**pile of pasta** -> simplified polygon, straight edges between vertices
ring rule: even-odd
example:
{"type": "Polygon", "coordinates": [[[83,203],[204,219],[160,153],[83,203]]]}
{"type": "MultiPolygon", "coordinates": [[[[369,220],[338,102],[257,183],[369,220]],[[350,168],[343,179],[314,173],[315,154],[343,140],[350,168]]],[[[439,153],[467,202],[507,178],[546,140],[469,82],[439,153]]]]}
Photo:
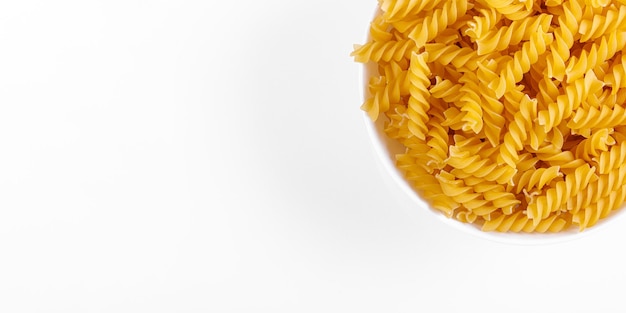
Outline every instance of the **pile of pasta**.
{"type": "Polygon", "coordinates": [[[419,194],[434,208],[459,221],[475,224],[485,231],[516,232],[558,232],[577,227],[582,231],[621,207],[626,199],[626,12],[626,0],[420,0],[379,0],[379,12],[371,22],[368,42],[356,46],[352,54],[356,61],[375,65],[376,69],[367,82],[368,95],[362,106],[373,121],[384,119],[384,134],[406,147],[405,152],[396,156],[397,166],[419,194]]]}

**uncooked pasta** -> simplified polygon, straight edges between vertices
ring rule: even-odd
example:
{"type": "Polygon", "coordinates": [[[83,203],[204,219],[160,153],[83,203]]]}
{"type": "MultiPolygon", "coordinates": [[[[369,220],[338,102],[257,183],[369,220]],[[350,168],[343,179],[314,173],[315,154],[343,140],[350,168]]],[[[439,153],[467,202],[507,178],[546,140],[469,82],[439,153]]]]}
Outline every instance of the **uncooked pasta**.
{"type": "Polygon", "coordinates": [[[396,165],[410,184],[432,208],[465,223],[473,223],[485,231],[514,232],[558,232],[574,228],[584,230],[622,207],[626,198],[626,0],[611,0],[378,0],[379,13],[371,21],[368,42],[354,47],[352,54],[356,61],[376,66],[367,83],[367,96],[361,107],[374,122],[383,118],[385,135],[403,145],[404,151],[396,156],[396,165]]]}

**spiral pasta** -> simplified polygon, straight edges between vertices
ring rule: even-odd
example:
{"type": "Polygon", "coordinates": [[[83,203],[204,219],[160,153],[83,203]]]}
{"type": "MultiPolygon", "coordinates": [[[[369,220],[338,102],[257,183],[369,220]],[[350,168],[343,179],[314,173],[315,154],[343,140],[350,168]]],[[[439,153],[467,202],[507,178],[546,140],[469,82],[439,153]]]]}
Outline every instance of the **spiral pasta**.
{"type": "Polygon", "coordinates": [[[468,7],[468,1],[464,0],[448,0],[444,6],[435,10],[435,11],[425,17],[412,28],[408,34],[409,38],[413,39],[418,47],[422,47],[427,42],[433,39],[450,25],[455,23],[459,17],[464,16],[468,7]]]}
{"type": "Polygon", "coordinates": [[[608,151],[604,151],[600,153],[597,157],[593,158],[594,161],[597,166],[599,174],[607,174],[611,171],[623,165],[626,161],[626,142],[622,141],[619,145],[615,145],[611,147],[608,151]]]}
{"type": "Polygon", "coordinates": [[[606,34],[620,30],[625,30],[624,20],[626,19],[626,6],[617,6],[611,5],[606,11],[605,15],[595,15],[590,19],[581,20],[578,31],[581,36],[580,38],[580,42],[584,42],[596,39],[606,34]]]}
{"type": "Polygon", "coordinates": [[[609,59],[613,57],[617,52],[623,50],[626,43],[626,32],[622,31],[616,31],[601,37],[587,49],[582,51],[580,56],[570,58],[566,68],[567,82],[571,82],[583,77],[583,75],[593,68],[600,66],[609,59]]]}
{"type": "Polygon", "coordinates": [[[523,41],[528,41],[537,31],[537,29],[547,30],[552,20],[552,15],[548,14],[541,14],[536,16],[532,16],[528,18],[514,21],[508,26],[504,26],[490,31],[476,40],[477,47],[476,52],[478,55],[482,55],[507,49],[510,45],[517,45],[523,41]]]}
{"type": "Polygon", "coordinates": [[[468,22],[468,27],[465,33],[474,41],[484,36],[494,28],[501,20],[502,16],[497,10],[493,8],[483,9],[478,10],[478,14],[472,17],[473,21],[468,22]]]}
{"type": "Polygon", "coordinates": [[[462,72],[472,71],[476,70],[481,61],[488,59],[489,55],[483,56],[482,57],[478,55],[477,51],[467,47],[459,47],[455,45],[448,45],[441,43],[431,43],[423,45],[428,57],[428,62],[436,62],[442,65],[446,66],[451,64],[453,66],[458,70],[462,72]]]}
{"type": "Polygon", "coordinates": [[[393,21],[399,21],[415,16],[419,15],[423,11],[427,11],[431,10],[444,0],[434,0],[430,1],[412,0],[407,1],[397,0],[379,0],[381,10],[382,8],[384,20],[393,21]]]}
{"type": "Polygon", "coordinates": [[[545,186],[557,179],[563,176],[559,166],[553,166],[546,168],[533,168],[525,171],[519,176],[515,182],[516,188],[516,192],[520,193],[525,190],[528,191],[535,189],[541,190],[545,186]]]}
{"type": "Polygon", "coordinates": [[[415,46],[415,42],[406,38],[405,40],[393,41],[392,40],[383,42],[372,41],[364,45],[359,45],[355,46],[355,51],[354,55],[356,61],[365,63],[370,61],[377,62],[383,62],[398,61],[409,58],[415,46]]]}
{"type": "MultiPolygon", "coordinates": [[[[473,151],[469,149],[465,150],[457,145],[449,147],[449,156],[446,160],[446,163],[454,169],[451,171],[456,177],[463,178],[470,176],[477,177],[487,181],[494,181],[503,184],[509,183],[517,172],[515,168],[504,166],[500,166],[487,157],[483,157],[478,153],[472,153],[473,151]]],[[[480,147],[482,143],[473,145],[472,147],[480,147]]]]}
{"type": "Polygon", "coordinates": [[[533,64],[539,61],[539,56],[545,53],[547,49],[547,45],[552,41],[553,36],[540,28],[538,32],[534,32],[531,36],[529,41],[524,43],[520,50],[516,51],[512,57],[508,56],[504,56],[503,59],[507,59],[507,62],[503,62],[499,78],[494,79],[489,85],[489,87],[494,88],[498,97],[502,97],[506,91],[514,88],[515,84],[522,80],[524,73],[528,72],[533,64]]]}
{"type": "Polygon", "coordinates": [[[514,0],[485,0],[486,5],[495,9],[502,14],[507,18],[511,20],[519,20],[527,17],[532,13],[532,9],[531,11],[533,0],[526,0],[524,4],[520,1],[514,0]]]}
{"type": "Polygon", "coordinates": [[[594,91],[602,88],[602,83],[597,80],[593,71],[588,71],[583,79],[579,79],[568,85],[565,82],[564,92],[556,97],[556,101],[552,102],[546,104],[547,108],[538,112],[538,120],[539,124],[544,125],[547,131],[552,128],[558,125],[565,119],[569,118],[576,109],[584,102],[588,95],[594,91]]]}
{"type": "Polygon", "coordinates": [[[588,162],[591,162],[593,158],[597,157],[600,153],[608,151],[609,147],[616,143],[615,139],[611,135],[612,132],[607,129],[608,128],[604,128],[597,131],[590,135],[590,137],[583,140],[577,145],[575,150],[575,154],[578,159],[582,159],[588,162]]]}
{"type": "Polygon", "coordinates": [[[462,222],[474,224],[484,231],[513,232],[557,232],[591,227],[626,203],[626,23],[626,0],[608,0],[379,0],[379,13],[369,24],[369,39],[364,45],[355,45],[352,54],[356,62],[369,63],[374,69],[367,81],[367,94],[360,108],[374,121],[381,119],[385,135],[405,148],[395,156],[397,167],[415,190],[434,209],[462,222]]]}
{"type": "Polygon", "coordinates": [[[528,217],[532,219],[534,224],[536,225],[543,219],[551,213],[557,211],[562,205],[566,203],[568,198],[575,196],[589,184],[592,180],[597,179],[597,175],[595,173],[595,167],[589,167],[586,163],[585,165],[578,167],[574,173],[566,176],[564,181],[559,181],[552,187],[546,190],[544,194],[538,197],[533,201],[528,204],[527,211],[528,217]]]}
{"type": "MultiPolygon", "coordinates": [[[[557,24],[555,30],[553,31],[554,39],[549,48],[549,52],[546,59],[547,67],[547,76],[550,78],[555,78],[561,82],[565,74],[566,65],[565,63],[571,55],[570,51],[573,47],[583,13],[584,2],[578,1],[566,1],[563,5],[558,4],[561,11],[557,18],[557,24]]],[[[549,6],[549,1],[545,3],[549,6]]]]}
{"type": "Polygon", "coordinates": [[[426,122],[429,118],[427,112],[430,107],[429,99],[430,95],[428,88],[430,85],[430,81],[428,77],[430,74],[430,70],[425,61],[424,55],[422,54],[413,53],[407,79],[410,83],[410,97],[408,101],[408,105],[407,114],[409,118],[408,123],[408,127],[412,134],[420,139],[424,140],[427,132],[426,122]]]}
{"type": "Polygon", "coordinates": [[[533,116],[536,116],[537,104],[536,100],[531,99],[527,96],[524,96],[521,101],[519,107],[519,111],[514,116],[512,121],[510,121],[508,131],[504,136],[500,145],[500,151],[501,153],[498,158],[499,163],[507,163],[509,166],[514,167],[519,158],[518,151],[522,150],[524,145],[523,144],[528,138],[528,134],[532,129],[533,116]]]}

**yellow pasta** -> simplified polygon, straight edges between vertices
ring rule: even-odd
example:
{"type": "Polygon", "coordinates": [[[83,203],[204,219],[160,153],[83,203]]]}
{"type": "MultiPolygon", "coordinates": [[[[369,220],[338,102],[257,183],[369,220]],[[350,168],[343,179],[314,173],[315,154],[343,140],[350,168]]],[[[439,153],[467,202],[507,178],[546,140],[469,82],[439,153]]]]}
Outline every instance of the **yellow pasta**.
{"type": "Polygon", "coordinates": [[[535,189],[542,190],[544,186],[545,186],[554,180],[563,176],[560,170],[560,166],[552,166],[547,168],[533,168],[525,171],[519,176],[515,182],[516,190],[518,194],[526,190],[527,192],[535,189]]]}
{"type": "Polygon", "coordinates": [[[411,57],[411,61],[407,78],[410,83],[410,96],[408,102],[407,112],[408,118],[408,127],[412,134],[423,140],[425,139],[425,135],[428,131],[426,125],[427,120],[429,119],[428,112],[430,105],[429,101],[430,95],[428,88],[430,85],[430,81],[428,77],[430,74],[430,70],[427,64],[426,64],[424,55],[422,54],[413,53],[411,57]]]}
{"type": "Polygon", "coordinates": [[[464,0],[447,0],[442,7],[427,15],[410,30],[408,37],[414,40],[418,48],[421,47],[427,42],[432,40],[445,30],[448,26],[454,24],[458,18],[465,15],[467,10],[468,1],[464,0]]]}
{"type": "Polygon", "coordinates": [[[405,147],[404,152],[396,156],[396,165],[405,178],[431,207],[460,222],[474,224],[484,231],[513,232],[557,232],[591,227],[624,205],[626,195],[626,0],[379,0],[379,12],[369,25],[369,40],[362,45],[355,45],[352,55],[357,62],[367,63],[376,69],[367,80],[367,96],[361,107],[374,122],[382,118],[384,134],[405,147]]]}
{"type": "Polygon", "coordinates": [[[547,14],[542,14],[530,17],[512,22],[509,26],[505,26],[492,30],[480,37],[476,40],[477,52],[480,56],[486,54],[496,51],[501,51],[506,49],[512,45],[517,45],[521,42],[530,40],[531,36],[536,33],[538,29],[548,29],[553,15],[547,14]]]}

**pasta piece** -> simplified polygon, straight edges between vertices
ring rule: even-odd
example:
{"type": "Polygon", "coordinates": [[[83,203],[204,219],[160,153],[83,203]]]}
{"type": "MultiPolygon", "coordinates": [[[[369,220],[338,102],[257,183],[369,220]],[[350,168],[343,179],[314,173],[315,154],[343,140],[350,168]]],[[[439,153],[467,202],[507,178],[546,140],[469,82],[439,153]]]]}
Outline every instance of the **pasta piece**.
{"type": "MultiPolygon", "coordinates": [[[[559,14],[557,19],[559,27],[554,30],[554,40],[550,45],[549,50],[550,52],[547,57],[547,76],[562,81],[565,74],[566,66],[566,62],[569,58],[571,54],[571,50],[575,42],[575,35],[578,31],[579,26],[583,13],[583,4],[578,1],[566,1],[562,6],[562,14],[559,14]]],[[[546,5],[551,6],[547,1],[546,5]]],[[[557,4],[551,5],[556,6],[557,4]]]]}
{"type": "Polygon", "coordinates": [[[464,123],[462,127],[463,131],[472,131],[477,134],[482,130],[483,124],[482,114],[483,115],[481,95],[479,93],[478,82],[475,74],[470,72],[466,74],[458,81],[464,85],[460,89],[461,97],[459,100],[460,111],[466,113],[461,117],[461,121],[464,123]]]}
{"type": "Polygon", "coordinates": [[[593,71],[589,71],[583,79],[576,80],[573,84],[565,86],[565,92],[556,97],[556,101],[549,104],[546,110],[543,110],[538,113],[538,120],[539,124],[544,125],[546,130],[547,131],[561,123],[564,119],[569,118],[572,114],[582,103],[588,95],[598,89],[602,89],[602,83],[597,80],[593,71]]]}
{"type": "Polygon", "coordinates": [[[368,62],[382,62],[399,61],[406,58],[410,58],[415,44],[413,40],[405,39],[407,40],[395,41],[377,42],[373,41],[363,45],[356,45],[352,54],[357,62],[367,63],[368,62]]]}
{"type": "Polygon", "coordinates": [[[617,52],[623,50],[626,44],[626,32],[622,31],[616,31],[601,37],[601,38],[594,42],[588,50],[583,50],[582,54],[578,57],[571,57],[565,70],[567,78],[567,82],[571,82],[580,78],[592,69],[601,65],[609,59],[613,57],[617,52]]]}
{"type": "Polygon", "coordinates": [[[489,55],[480,57],[476,51],[468,47],[459,47],[455,45],[448,45],[440,43],[430,43],[424,45],[425,51],[429,54],[428,62],[436,62],[446,66],[450,64],[461,71],[474,71],[482,62],[490,57],[489,55]]]}
{"type": "Polygon", "coordinates": [[[525,171],[517,178],[515,183],[516,187],[516,191],[519,195],[523,190],[529,191],[535,188],[539,190],[543,189],[543,187],[549,184],[554,180],[564,175],[560,171],[560,166],[552,166],[547,168],[541,168],[537,169],[535,168],[525,171]]]}
{"type": "Polygon", "coordinates": [[[426,122],[429,118],[427,112],[430,107],[429,99],[430,95],[428,88],[430,85],[430,81],[428,77],[431,73],[429,68],[425,61],[426,57],[422,54],[413,53],[411,60],[411,64],[407,78],[410,83],[410,97],[408,103],[407,115],[409,119],[408,126],[411,133],[420,139],[424,140],[427,132],[426,122]]]}
{"type": "Polygon", "coordinates": [[[532,122],[533,118],[536,114],[537,106],[537,102],[526,96],[522,100],[520,106],[520,111],[514,115],[514,120],[509,125],[509,130],[505,135],[500,149],[501,153],[498,158],[500,164],[505,163],[512,167],[514,167],[519,158],[518,153],[523,147],[524,143],[528,137],[528,130],[532,129],[532,122]]]}
{"type": "Polygon", "coordinates": [[[476,40],[477,47],[476,51],[478,55],[483,55],[504,50],[512,45],[517,45],[521,42],[530,40],[534,33],[535,35],[538,29],[547,30],[552,20],[552,15],[548,14],[541,14],[524,19],[513,21],[510,25],[497,28],[483,35],[476,40]]]}
{"type": "Polygon", "coordinates": [[[444,0],[433,0],[429,1],[413,0],[406,1],[400,0],[380,0],[380,7],[386,20],[391,21],[397,21],[416,16],[423,11],[427,11],[431,10],[436,7],[440,3],[444,0]]]}
{"type": "Polygon", "coordinates": [[[490,83],[489,87],[494,88],[498,98],[502,97],[506,91],[514,88],[515,84],[521,81],[523,77],[523,74],[529,71],[531,66],[539,60],[539,56],[546,52],[547,48],[553,38],[552,34],[546,32],[540,28],[539,32],[533,32],[529,41],[523,44],[521,49],[515,52],[514,56],[504,63],[501,70],[499,79],[495,79],[490,83]]]}
{"type": "Polygon", "coordinates": [[[408,37],[414,40],[418,48],[423,46],[425,43],[430,41],[446,29],[449,25],[454,24],[457,20],[459,18],[465,14],[468,8],[468,2],[465,0],[448,0],[442,8],[438,9],[426,16],[409,32],[408,37]]]}
{"type": "Polygon", "coordinates": [[[614,62],[606,76],[604,81],[606,85],[610,86],[612,90],[612,94],[616,94],[619,90],[626,87],[626,55],[622,53],[616,62],[614,62]]]}
{"type": "Polygon", "coordinates": [[[374,19],[370,24],[370,36],[373,41],[382,42],[387,42],[393,40],[393,35],[388,31],[391,26],[389,22],[384,19],[382,15],[377,15],[374,19]]]}
{"type": "Polygon", "coordinates": [[[426,135],[426,144],[431,148],[426,154],[433,161],[430,161],[436,169],[443,169],[446,165],[446,160],[448,157],[448,150],[450,138],[448,134],[449,128],[441,125],[445,118],[442,112],[432,112],[436,114],[427,122],[428,132],[426,135]]]}
{"type": "Polygon", "coordinates": [[[479,10],[481,14],[472,17],[473,21],[468,22],[468,27],[465,33],[474,41],[475,41],[484,36],[498,24],[502,18],[502,16],[497,10],[493,8],[483,9],[479,10]]]}
{"type": "Polygon", "coordinates": [[[446,163],[456,169],[460,170],[460,173],[472,175],[476,177],[482,178],[488,181],[494,181],[503,184],[509,183],[516,173],[516,169],[508,166],[499,166],[488,159],[485,159],[476,154],[472,155],[469,151],[463,151],[455,146],[451,146],[450,149],[449,157],[446,161],[446,163]]]}
{"type": "Polygon", "coordinates": [[[616,169],[626,163],[626,142],[622,141],[620,144],[612,147],[607,151],[602,152],[595,158],[592,159],[597,165],[599,175],[600,174],[606,174],[615,169],[616,169]]]}
{"type": "Polygon", "coordinates": [[[535,226],[539,224],[541,220],[548,216],[551,212],[556,212],[562,205],[566,203],[568,198],[572,197],[582,190],[587,187],[592,180],[596,180],[595,168],[587,165],[579,166],[574,173],[566,176],[564,181],[558,182],[552,187],[545,192],[545,195],[539,196],[535,202],[528,205],[527,216],[532,219],[535,226]]]}
{"type": "Polygon", "coordinates": [[[577,158],[590,162],[602,152],[607,152],[610,146],[616,143],[615,139],[611,135],[612,131],[606,128],[603,128],[598,131],[593,133],[590,137],[580,142],[577,146],[575,150],[575,154],[577,158]]]}
{"type": "MultiPolygon", "coordinates": [[[[581,36],[580,38],[580,42],[585,42],[599,38],[604,35],[613,32],[626,29],[623,21],[626,19],[626,6],[620,5],[618,8],[614,7],[610,7],[605,13],[604,15],[596,14],[589,19],[581,20],[578,31],[581,36]]],[[[598,7],[607,5],[610,1],[605,1],[601,4],[598,4],[597,1],[592,1],[592,5],[595,3],[598,7]]]]}
{"type": "Polygon", "coordinates": [[[506,121],[502,114],[504,111],[504,105],[498,98],[494,90],[487,87],[488,82],[493,81],[497,76],[497,63],[493,60],[487,61],[489,62],[480,63],[477,75],[479,82],[479,87],[481,91],[481,96],[483,100],[483,106],[484,116],[483,114],[484,124],[483,131],[484,135],[494,148],[499,144],[502,131],[505,127],[506,121]]]}
{"type": "Polygon", "coordinates": [[[519,20],[528,17],[533,11],[529,9],[532,7],[532,1],[528,0],[526,4],[520,2],[515,0],[485,0],[486,3],[511,20],[519,20]]]}
{"type": "Polygon", "coordinates": [[[571,222],[564,216],[560,216],[556,214],[553,214],[536,225],[525,215],[520,211],[519,211],[512,215],[503,215],[496,219],[485,222],[482,228],[483,231],[492,231],[496,230],[502,232],[510,231],[519,232],[521,231],[526,232],[537,232],[541,233],[548,232],[558,232],[566,229],[571,222]]]}

